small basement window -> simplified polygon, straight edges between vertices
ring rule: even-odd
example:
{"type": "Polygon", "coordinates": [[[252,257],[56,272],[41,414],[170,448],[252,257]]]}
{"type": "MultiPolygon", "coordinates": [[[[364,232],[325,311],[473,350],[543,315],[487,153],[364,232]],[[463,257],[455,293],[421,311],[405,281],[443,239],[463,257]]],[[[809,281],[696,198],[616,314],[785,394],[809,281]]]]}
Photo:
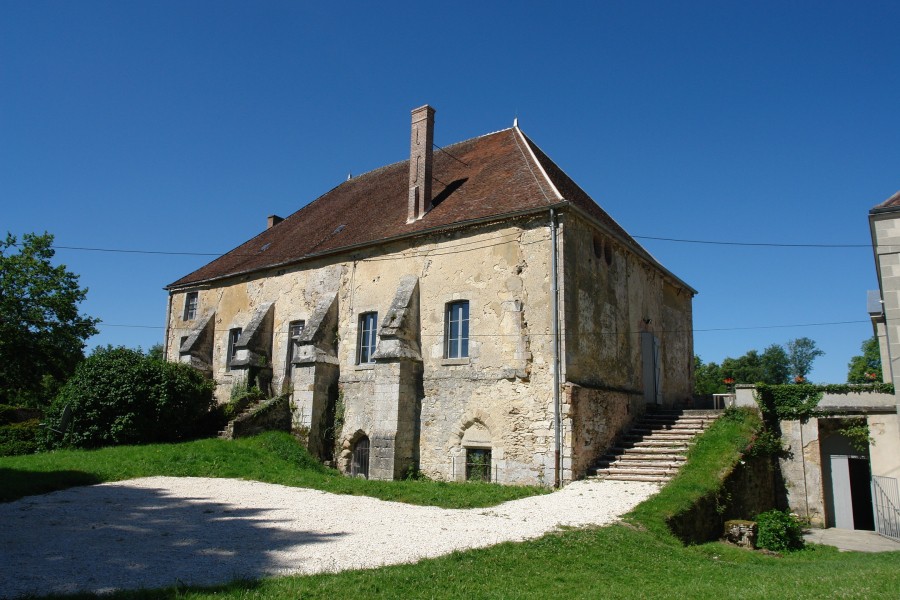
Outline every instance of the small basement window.
{"type": "Polygon", "coordinates": [[[363,436],[354,444],[353,448],[351,466],[351,476],[368,479],[369,473],[369,457],[370,443],[368,437],[363,436]]]}
{"type": "Polygon", "coordinates": [[[466,480],[471,481],[478,481],[491,482],[491,450],[483,448],[466,448],[466,480]]]}

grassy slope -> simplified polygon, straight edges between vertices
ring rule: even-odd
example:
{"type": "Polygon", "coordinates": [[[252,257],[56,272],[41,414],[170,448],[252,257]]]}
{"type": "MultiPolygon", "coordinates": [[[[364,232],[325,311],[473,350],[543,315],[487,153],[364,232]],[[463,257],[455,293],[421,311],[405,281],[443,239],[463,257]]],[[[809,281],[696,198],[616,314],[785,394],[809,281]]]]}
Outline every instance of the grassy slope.
{"type": "MultiPolygon", "coordinates": [[[[648,598],[679,597],[702,598],[730,597],[753,598],[896,598],[900,553],[869,554],[841,553],[827,547],[815,547],[782,557],[754,553],[718,543],[683,548],[665,528],[665,518],[680,511],[718,485],[718,476],[731,468],[752,432],[756,421],[748,414],[720,421],[693,448],[690,461],[678,478],[658,495],[639,506],[627,518],[628,524],[594,529],[565,531],[525,543],[506,543],[491,548],[462,552],[409,565],[328,575],[277,578],[254,582],[239,582],[211,589],[174,589],[114,594],[112,598],[350,598],[354,597],[391,598],[648,598]]],[[[476,489],[461,485],[464,491],[476,489]]]]}
{"type": "MultiPolygon", "coordinates": [[[[666,525],[668,518],[687,510],[702,497],[718,489],[721,481],[732,469],[762,423],[756,412],[747,410],[728,411],[703,434],[699,437],[688,453],[688,461],[675,479],[654,497],[638,506],[626,517],[627,521],[653,532],[662,540],[678,543],[666,525]]],[[[750,519],[756,515],[745,515],[750,519]]]]}
{"type": "Polygon", "coordinates": [[[271,432],[260,436],[230,442],[213,439],[177,444],[114,447],[90,451],[61,451],[32,455],[0,458],[0,501],[9,501],[25,496],[81,485],[155,475],[237,478],[310,488],[342,494],[362,495],[413,504],[455,508],[484,507],[519,498],[546,492],[544,488],[505,486],[477,483],[448,483],[425,481],[384,482],[347,478],[313,460],[293,438],[286,434],[271,432]]]}

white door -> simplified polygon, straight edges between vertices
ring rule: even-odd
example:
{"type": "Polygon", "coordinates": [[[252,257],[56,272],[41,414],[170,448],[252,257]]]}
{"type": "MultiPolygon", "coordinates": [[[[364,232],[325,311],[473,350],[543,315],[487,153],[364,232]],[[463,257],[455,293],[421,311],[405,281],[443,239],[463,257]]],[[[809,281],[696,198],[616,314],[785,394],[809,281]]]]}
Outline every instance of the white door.
{"type": "Polygon", "coordinates": [[[853,508],[849,464],[849,457],[845,455],[830,455],[833,503],[834,509],[834,527],[844,529],[854,529],[853,508]]]}

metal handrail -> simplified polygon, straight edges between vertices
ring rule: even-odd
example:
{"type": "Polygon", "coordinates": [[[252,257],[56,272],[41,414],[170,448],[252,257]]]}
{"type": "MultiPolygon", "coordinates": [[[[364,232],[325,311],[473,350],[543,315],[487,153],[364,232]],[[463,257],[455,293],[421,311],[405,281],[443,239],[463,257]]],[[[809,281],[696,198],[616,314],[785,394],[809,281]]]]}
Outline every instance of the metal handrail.
{"type": "Polygon", "coordinates": [[[883,476],[872,476],[873,505],[877,533],[883,536],[900,542],[900,493],[897,479],[883,476]]]}

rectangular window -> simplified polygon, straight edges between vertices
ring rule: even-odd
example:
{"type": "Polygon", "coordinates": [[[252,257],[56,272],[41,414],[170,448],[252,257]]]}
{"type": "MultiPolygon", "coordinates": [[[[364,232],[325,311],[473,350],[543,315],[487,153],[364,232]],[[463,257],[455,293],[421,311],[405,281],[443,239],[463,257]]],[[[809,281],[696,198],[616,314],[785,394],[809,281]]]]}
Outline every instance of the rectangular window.
{"type": "Polygon", "coordinates": [[[466,448],[466,480],[471,481],[478,481],[491,482],[491,449],[478,449],[466,448]]]}
{"type": "Polygon", "coordinates": [[[235,355],[236,345],[242,333],[242,328],[234,328],[229,331],[226,361],[226,370],[231,370],[231,364],[235,355]]]}
{"type": "Polygon", "coordinates": [[[445,358],[452,359],[469,357],[469,301],[457,301],[446,304],[445,327],[445,358]]]}
{"type": "Polygon", "coordinates": [[[376,348],[377,322],[377,312],[369,312],[360,315],[359,324],[358,345],[357,364],[367,364],[375,362],[372,357],[376,348]]]}
{"type": "Polygon", "coordinates": [[[198,306],[198,292],[188,292],[185,297],[185,300],[183,316],[183,320],[192,320],[196,318],[198,306]]]}
{"type": "Polygon", "coordinates": [[[287,371],[290,376],[293,366],[293,359],[296,354],[298,344],[295,338],[301,334],[305,325],[305,321],[301,320],[290,322],[288,329],[287,356],[286,361],[287,371]]]}

